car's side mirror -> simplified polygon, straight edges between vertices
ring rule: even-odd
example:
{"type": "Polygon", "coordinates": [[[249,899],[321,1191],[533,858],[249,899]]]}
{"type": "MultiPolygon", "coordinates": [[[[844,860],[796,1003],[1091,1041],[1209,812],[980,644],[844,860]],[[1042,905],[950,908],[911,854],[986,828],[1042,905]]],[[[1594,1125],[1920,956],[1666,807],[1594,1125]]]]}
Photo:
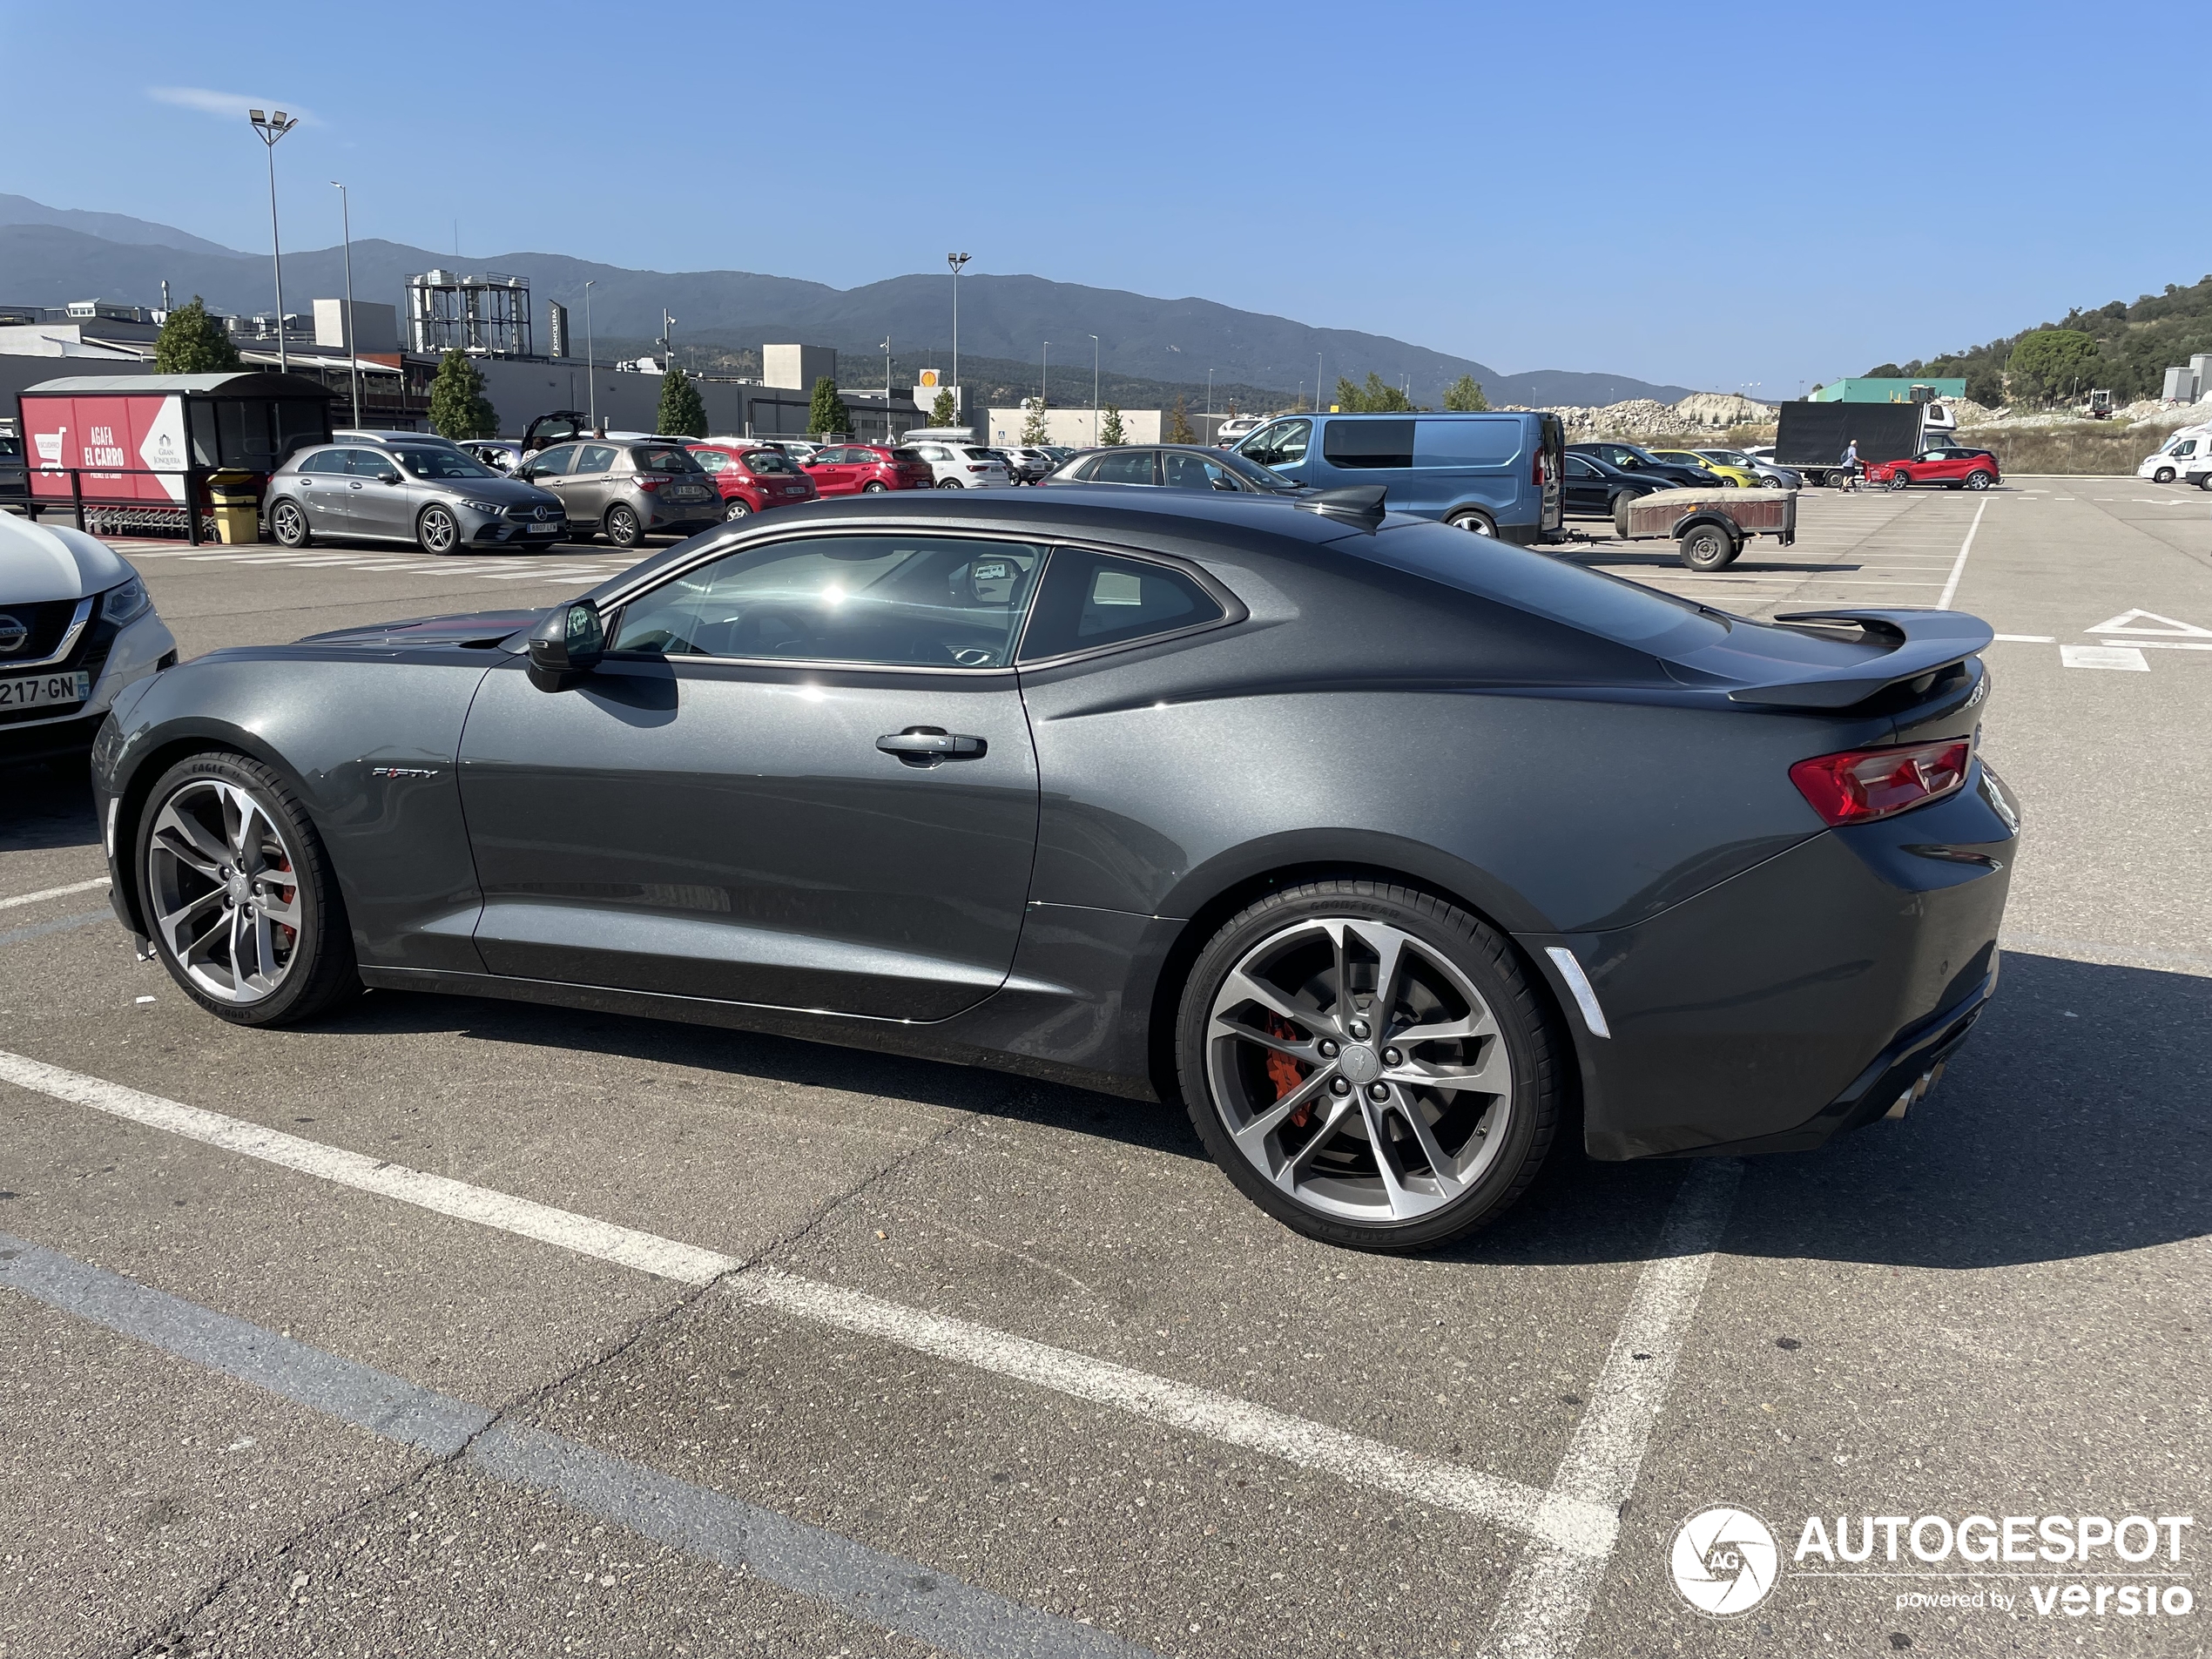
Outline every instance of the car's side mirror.
{"type": "Polygon", "coordinates": [[[560,691],[568,689],[596,668],[604,654],[604,624],[596,604],[587,598],[553,610],[533,629],[528,642],[530,678],[541,691],[560,691]]]}
{"type": "Polygon", "coordinates": [[[389,485],[397,484],[401,482],[401,475],[397,470],[386,469],[377,474],[378,482],[389,485]]]}
{"type": "Polygon", "coordinates": [[[1211,481],[1212,489],[1233,493],[1238,492],[1238,485],[1225,477],[1216,477],[1211,481]]]}

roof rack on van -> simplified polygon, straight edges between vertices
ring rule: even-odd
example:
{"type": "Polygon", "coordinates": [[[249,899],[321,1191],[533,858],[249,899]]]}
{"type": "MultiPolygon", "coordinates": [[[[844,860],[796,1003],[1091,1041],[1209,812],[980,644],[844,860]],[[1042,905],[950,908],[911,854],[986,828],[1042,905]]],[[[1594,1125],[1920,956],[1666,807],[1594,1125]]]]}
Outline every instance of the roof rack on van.
{"type": "Polygon", "coordinates": [[[1386,486],[1379,485],[1344,487],[1318,491],[1296,501],[1295,508],[1358,523],[1371,532],[1380,525],[1386,515],[1386,486]]]}

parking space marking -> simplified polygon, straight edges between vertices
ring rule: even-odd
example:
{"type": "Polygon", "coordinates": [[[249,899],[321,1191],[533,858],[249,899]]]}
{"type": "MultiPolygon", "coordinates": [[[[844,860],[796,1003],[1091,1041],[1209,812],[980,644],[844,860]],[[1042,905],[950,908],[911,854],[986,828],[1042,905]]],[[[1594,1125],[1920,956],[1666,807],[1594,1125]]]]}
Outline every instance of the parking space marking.
{"type": "Polygon", "coordinates": [[[2139,648],[2132,644],[2124,646],[2062,644],[2060,648],[2062,666],[2071,669],[2148,671],[2148,664],[2139,648]]]}
{"type": "Polygon", "coordinates": [[[1995,641],[2004,643],[2031,643],[2042,644],[2055,643],[2055,637],[1998,633],[1993,636],[1995,641]]]}
{"type": "Polygon", "coordinates": [[[497,1414],[6,1234],[0,1234],[0,1284],[85,1321],[444,1460],[461,1459],[501,1480],[550,1494],[581,1511],[726,1568],[749,1571],[848,1615],[901,1632],[942,1650],[980,1659],[1145,1659],[1146,1649],[972,1585],[936,1569],[525,1425],[501,1425],[497,1414]]]}
{"type": "Polygon", "coordinates": [[[1950,610],[1988,503],[1986,500],[1978,508],[1959,550],[1958,555],[1936,608],[1939,610],[1950,610]]]}
{"type": "Polygon", "coordinates": [[[347,1186],[696,1286],[724,1279],[732,1296],[795,1317],[874,1337],[1083,1399],[1485,1521],[1543,1541],[1550,1549],[1602,1560],[1613,1546],[1616,1507],[1540,1489],[1110,1362],[749,1264],[732,1257],[318,1143],[0,1050],[0,1081],[347,1186]]]}
{"type": "MultiPolygon", "coordinates": [[[[1737,1159],[1714,1159],[1695,1164],[1670,1206],[1651,1258],[1644,1266],[1602,1371],[1553,1480],[1552,1501],[1594,1507],[1616,1517],[1633,1493],[1645,1450],[1730,1217],[1743,1165],[1737,1159]]],[[[1575,1649],[1612,1551],[1595,1555],[1548,1546],[1539,1538],[1527,1545],[1502,1596],[1482,1653],[1484,1659],[1563,1659],[1575,1649]]]]}
{"type": "Polygon", "coordinates": [[[90,926],[101,921],[114,921],[111,911],[101,911],[80,914],[0,933],[0,948],[6,947],[90,926]]]}
{"type": "Polygon", "coordinates": [[[107,875],[74,883],[0,899],[0,910],[30,905],[57,898],[106,887],[111,880],[107,875]]]}

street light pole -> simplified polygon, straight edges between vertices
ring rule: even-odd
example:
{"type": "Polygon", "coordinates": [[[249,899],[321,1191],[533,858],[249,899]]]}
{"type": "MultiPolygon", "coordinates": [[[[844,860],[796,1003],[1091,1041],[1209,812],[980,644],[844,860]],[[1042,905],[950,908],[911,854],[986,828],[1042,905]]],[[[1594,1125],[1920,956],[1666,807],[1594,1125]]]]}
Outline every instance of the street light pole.
{"type": "Polygon", "coordinates": [[[888,445],[894,442],[891,421],[892,374],[892,338],[887,335],[881,345],[886,354],[886,424],[885,442],[888,445]]]}
{"type": "Polygon", "coordinates": [[[354,427],[357,429],[361,427],[361,384],[356,343],[353,334],[354,304],[350,263],[350,235],[349,199],[347,188],[341,181],[329,181],[341,192],[341,221],[344,248],[345,282],[345,318],[341,339],[348,356],[354,427]]]}
{"type": "Polygon", "coordinates": [[[594,432],[598,428],[596,415],[596,372],[590,306],[590,292],[595,281],[588,280],[583,285],[587,328],[587,395],[589,420],[594,432]]]}
{"type": "Polygon", "coordinates": [[[1097,448],[1099,428],[1099,338],[1096,334],[1089,335],[1094,343],[1094,392],[1092,402],[1092,409],[1094,419],[1094,435],[1093,447],[1097,448]]]}
{"type": "Polygon", "coordinates": [[[1322,354],[1317,352],[1316,388],[1314,403],[1316,414],[1319,412],[1319,398],[1321,395],[1322,381],[1321,377],[1322,354]]]}
{"type": "Polygon", "coordinates": [[[1049,354],[1050,343],[1049,340],[1042,342],[1042,357],[1041,371],[1040,405],[1042,408],[1049,403],[1049,354]]]}
{"type": "Polygon", "coordinates": [[[263,141],[268,155],[268,170],[272,223],[273,264],[274,272],[276,299],[276,322],[280,373],[288,373],[288,355],[286,342],[276,191],[273,171],[273,149],[276,143],[297,125],[297,119],[279,110],[269,115],[258,109],[250,111],[251,123],[263,141]]]}
{"type": "Polygon", "coordinates": [[[953,385],[960,402],[955,413],[955,419],[964,418],[964,390],[961,388],[959,357],[958,280],[962,269],[971,257],[967,252],[948,253],[947,258],[953,279],[953,341],[952,361],[953,385]]]}
{"type": "Polygon", "coordinates": [[[1213,381],[1217,369],[1209,368],[1208,374],[1205,415],[1207,429],[1207,442],[1211,443],[1213,440],[1212,413],[1211,406],[1213,389],[1213,381]]]}

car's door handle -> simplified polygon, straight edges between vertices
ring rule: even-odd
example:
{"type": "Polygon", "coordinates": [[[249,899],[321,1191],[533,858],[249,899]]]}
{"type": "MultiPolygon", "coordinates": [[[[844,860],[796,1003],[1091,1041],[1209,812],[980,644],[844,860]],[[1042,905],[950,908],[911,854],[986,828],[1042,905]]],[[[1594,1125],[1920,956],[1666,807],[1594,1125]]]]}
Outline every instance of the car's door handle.
{"type": "Polygon", "coordinates": [[[352,489],[358,490],[363,487],[360,481],[350,482],[348,488],[352,489]]]}
{"type": "Polygon", "coordinates": [[[987,752],[987,741],[981,737],[950,733],[938,727],[914,726],[897,733],[880,736],[874,745],[881,752],[895,756],[905,765],[927,766],[948,759],[955,759],[980,758],[987,752]]]}

